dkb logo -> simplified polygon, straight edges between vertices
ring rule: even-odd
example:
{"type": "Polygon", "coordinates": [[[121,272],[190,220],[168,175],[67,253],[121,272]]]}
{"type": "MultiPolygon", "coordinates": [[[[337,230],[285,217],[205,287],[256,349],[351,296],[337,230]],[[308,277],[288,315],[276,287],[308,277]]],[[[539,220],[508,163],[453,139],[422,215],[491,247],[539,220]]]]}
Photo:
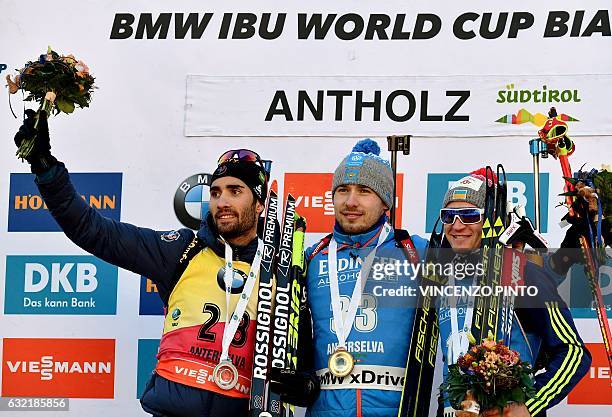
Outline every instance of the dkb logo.
{"type": "Polygon", "coordinates": [[[116,311],[118,268],[91,256],[7,256],[6,267],[5,303],[4,314],[46,314],[115,315],[116,311]]]}

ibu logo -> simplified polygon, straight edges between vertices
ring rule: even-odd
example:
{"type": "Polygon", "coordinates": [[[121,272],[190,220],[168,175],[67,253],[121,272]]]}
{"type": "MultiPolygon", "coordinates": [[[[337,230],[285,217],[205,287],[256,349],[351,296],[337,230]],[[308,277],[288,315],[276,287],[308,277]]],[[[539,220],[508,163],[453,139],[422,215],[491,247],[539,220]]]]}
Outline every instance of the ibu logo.
{"type": "MultiPolygon", "coordinates": [[[[17,173],[11,173],[9,191],[8,232],[54,232],[61,231],[60,227],[52,217],[35,184],[33,174],[17,173]]],[[[77,192],[87,205],[95,209],[103,216],[120,221],[122,182],[122,173],[72,173],[71,179],[77,192]]]]}
{"type": "Polygon", "coordinates": [[[9,256],[6,261],[5,303],[4,314],[57,314],[80,315],[115,315],[116,311],[118,268],[92,256],[9,256]]]}
{"type": "MultiPolygon", "coordinates": [[[[466,173],[449,173],[439,174],[428,174],[427,187],[426,234],[431,232],[439,216],[439,211],[442,207],[442,203],[446,192],[456,181],[466,176],[466,173]]],[[[522,205],[526,210],[527,215],[535,224],[533,173],[507,173],[507,199],[514,205],[522,205]]],[[[540,173],[540,217],[541,215],[540,233],[547,233],[548,217],[549,185],[549,173],[540,173]]]]}

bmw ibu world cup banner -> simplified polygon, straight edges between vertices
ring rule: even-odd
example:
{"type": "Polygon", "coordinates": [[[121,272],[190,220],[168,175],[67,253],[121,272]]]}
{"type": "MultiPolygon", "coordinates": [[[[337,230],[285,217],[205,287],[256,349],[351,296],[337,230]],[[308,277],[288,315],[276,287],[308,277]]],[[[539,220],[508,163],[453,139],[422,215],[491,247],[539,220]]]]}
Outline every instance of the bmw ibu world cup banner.
{"type": "MultiPolygon", "coordinates": [[[[612,10],[610,0],[538,2],[523,0],[500,2],[477,0],[465,2],[317,0],[303,1],[140,0],[103,2],[68,0],[32,4],[16,0],[3,0],[0,16],[0,92],[5,96],[0,105],[0,415],[19,416],[21,411],[36,411],[40,417],[146,416],[139,402],[155,366],[166,310],[159,296],[165,289],[156,283],[161,270],[134,273],[85,252],[64,235],[44,202],[27,163],[16,157],[14,138],[27,108],[38,108],[26,95],[6,93],[27,61],[39,62],[49,49],[77,57],[79,68],[96,79],[89,107],[49,117],[51,153],[68,168],[79,198],[111,222],[122,222],[159,231],[171,242],[182,228],[197,230],[209,208],[211,175],[222,152],[248,147],[270,162],[271,178],[278,181],[279,208],[288,194],[295,196],[296,211],[307,218],[306,248],[332,231],[335,217],[331,186],[334,170],[359,139],[370,137],[381,147],[381,156],[388,159],[387,135],[412,135],[409,152],[397,156],[396,225],[427,239],[437,219],[443,194],[464,174],[484,166],[502,164],[508,174],[508,200],[525,208],[530,220],[535,221],[536,188],[529,142],[543,126],[553,106],[566,125],[576,148],[569,158],[573,170],[612,166],[612,10]]],[[[583,380],[547,415],[558,417],[602,417],[612,415],[612,376],[583,267],[575,266],[560,281],[558,291],[571,304],[576,328],[590,351],[593,361],[583,380]]],[[[539,196],[540,231],[552,248],[559,247],[567,232],[560,161],[550,157],[539,159],[539,196]]],[[[599,280],[608,315],[612,317],[612,260],[600,267],[599,280]]],[[[440,351],[432,391],[442,383],[440,351]]],[[[371,304],[359,306],[358,314],[377,313],[371,304]]],[[[428,417],[434,417],[437,404],[433,397],[428,417]]],[[[123,247],[123,242],[109,240],[106,247],[123,247]]],[[[305,409],[296,409],[296,416],[304,417],[305,409]]]]}

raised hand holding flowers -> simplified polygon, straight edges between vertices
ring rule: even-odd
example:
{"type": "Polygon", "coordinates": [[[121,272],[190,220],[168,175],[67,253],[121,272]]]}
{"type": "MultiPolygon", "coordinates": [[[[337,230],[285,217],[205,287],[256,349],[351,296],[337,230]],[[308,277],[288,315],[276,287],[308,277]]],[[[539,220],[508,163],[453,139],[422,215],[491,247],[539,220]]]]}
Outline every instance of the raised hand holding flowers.
{"type": "MultiPolygon", "coordinates": [[[[41,54],[37,60],[28,62],[22,69],[18,70],[19,74],[13,77],[6,77],[10,95],[14,94],[21,89],[28,94],[23,101],[35,101],[39,103],[38,114],[43,110],[49,115],[53,113],[57,114],[61,112],[68,114],[73,112],[76,107],[88,107],[91,100],[91,94],[94,88],[94,77],[89,73],[89,69],[86,64],[78,60],[72,55],[63,56],[54,51],[49,47],[46,54],[41,54]]],[[[17,152],[18,157],[25,159],[29,157],[34,147],[34,138],[28,138],[22,141],[17,152]]],[[[35,124],[34,129],[38,126],[38,119],[35,124]]]]}

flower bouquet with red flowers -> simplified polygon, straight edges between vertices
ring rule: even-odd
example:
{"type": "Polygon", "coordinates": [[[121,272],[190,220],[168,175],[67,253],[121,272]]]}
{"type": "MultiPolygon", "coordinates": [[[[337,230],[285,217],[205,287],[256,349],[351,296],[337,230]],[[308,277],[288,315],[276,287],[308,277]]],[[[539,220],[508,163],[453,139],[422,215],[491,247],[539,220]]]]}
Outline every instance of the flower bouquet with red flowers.
{"type": "MultiPolygon", "coordinates": [[[[91,100],[91,94],[94,88],[94,77],[90,74],[87,65],[72,55],[63,56],[54,51],[49,47],[46,54],[41,54],[37,60],[27,62],[24,67],[18,70],[18,74],[12,78],[8,74],[6,78],[10,94],[14,94],[21,90],[28,93],[23,101],[35,101],[39,103],[39,112],[43,110],[50,114],[55,110],[55,114],[62,112],[68,114],[73,112],[76,106],[83,108],[88,107],[91,100]]],[[[33,139],[23,141],[17,152],[19,158],[25,158],[29,156],[34,143],[33,139]]]]}
{"type": "MultiPolygon", "coordinates": [[[[452,407],[458,410],[462,409],[462,402],[466,399],[466,395],[480,406],[473,409],[487,410],[497,407],[501,410],[508,404],[513,402],[524,403],[536,394],[532,377],[533,371],[529,363],[521,361],[519,353],[505,346],[501,341],[497,342],[490,336],[477,346],[471,337],[472,346],[467,353],[460,357],[456,364],[450,365],[446,381],[441,386],[442,393],[449,401],[452,407]]],[[[473,413],[478,414],[477,410],[473,413]]]]}

